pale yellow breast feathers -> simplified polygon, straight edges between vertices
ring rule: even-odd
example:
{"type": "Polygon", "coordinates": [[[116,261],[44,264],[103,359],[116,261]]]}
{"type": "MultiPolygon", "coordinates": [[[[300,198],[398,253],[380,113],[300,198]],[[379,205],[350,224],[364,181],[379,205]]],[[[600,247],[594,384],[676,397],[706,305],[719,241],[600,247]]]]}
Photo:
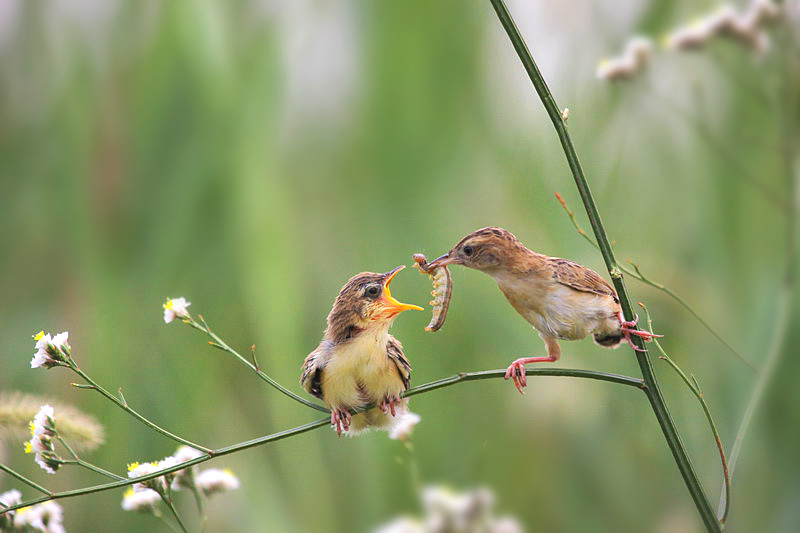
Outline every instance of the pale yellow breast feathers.
{"type": "Polygon", "coordinates": [[[351,341],[335,347],[331,357],[323,372],[322,385],[325,403],[336,408],[356,408],[373,402],[378,403],[387,396],[398,396],[405,388],[396,366],[387,355],[388,329],[374,328],[363,332],[351,341]]]}

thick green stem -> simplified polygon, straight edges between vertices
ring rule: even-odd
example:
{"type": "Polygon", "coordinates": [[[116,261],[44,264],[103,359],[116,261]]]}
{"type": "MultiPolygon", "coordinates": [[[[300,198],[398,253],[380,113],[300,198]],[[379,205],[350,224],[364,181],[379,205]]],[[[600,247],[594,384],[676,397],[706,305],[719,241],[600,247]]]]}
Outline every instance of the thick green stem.
{"type": "MultiPolygon", "coordinates": [[[[691,306],[681,297],[669,288],[662,284],[646,277],[641,271],[639,265],[629,260],[628,262],[632,265],[632,269],[624,265],[618,265],[621,271],[642,282],[667,294],[688,311],[693,316],[715,337],[738,358],[752,371],[758,375],[758,371],[754,365],[737,350],[732,346],[691,306]]],[[[580,225],[574,213],[570,210],[562,196],[557,191],[555,194],[562,207],[566,212],[577,232],[581,236],[594,247],[599,250],[599,246],[586,232],[580,225]]]]}
{"type": "MultiPolygon", "coordinates": [[[[629,320],[634,317],[624,284],[621,271],[617,264],[603,225],[560,111],[548,87],[512,18],[503,0],[490,0],[500,21],[525,68],[556,130],[582,200],[602,255],[617,292],[624,316],[629,320]]],[[[637,351],[636,355],[646,387],[645,392],[663,432],[678,467],[706,527],[710,531],[721,531],[721,527],[697,477],[662,395],[647,352],[640,337],[634,337],[634,342],[641,351],[637,351]]]]}
{"type": "MultiPolygon", "coordinates": [[[[319,420],[273,434],[242,442],[216,450],[211,453],[154,473],[134,479],[127,479],[80,489],[71,490],[55,493],[46,492],[50,496],[24,502],[0,511],[0,513],[53,499],[60,499],[110,490],[139,483],[194,466],[216,457],[230,454],[298,435],[330,424],[330,419],[326,417],[319,420]]],[[[611,382],[644,389],[643,380],[626,376],[573,369],[530,369],[526,372],[529,377],[540,376],[576,377],[611,382]]],[[[461,382],[503,378],[506,370],[493,370],[459,374],[416,387],[407,391],[406,396],[421,394],[456,384],[461,382]]]]}

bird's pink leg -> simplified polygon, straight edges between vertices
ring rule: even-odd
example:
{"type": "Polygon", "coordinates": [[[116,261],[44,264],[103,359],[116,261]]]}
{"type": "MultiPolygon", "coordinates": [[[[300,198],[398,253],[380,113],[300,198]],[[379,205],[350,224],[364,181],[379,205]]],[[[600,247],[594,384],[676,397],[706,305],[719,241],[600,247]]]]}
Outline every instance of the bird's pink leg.
{"type": "Polygon", "coordinates": [[[643,330],[634,329],[638,323],[638,315],[631,321],[625,321],[621,310],[617,315],[620,322],[623,335],[627,343],[636,351],[644,351],[635,345],[632,340],[632,335],[641,337],[644,341],[649,342],[658,337],[663,337],[663,335],[659,335],[643,330]]]}
{"type": "Polygon", "coordinates": [[[530,363],[545,362],[555,362],[559,360],[561,353],[557,340],[549,337],[544,339],[547,347],[548,356],[530,357],[515,359],[507,369],[504,378],[506,380],[511,378],[516,388],[520,393],[524,394],[523,388],[527,386],[526,370],[525,365],[530,363]]]}

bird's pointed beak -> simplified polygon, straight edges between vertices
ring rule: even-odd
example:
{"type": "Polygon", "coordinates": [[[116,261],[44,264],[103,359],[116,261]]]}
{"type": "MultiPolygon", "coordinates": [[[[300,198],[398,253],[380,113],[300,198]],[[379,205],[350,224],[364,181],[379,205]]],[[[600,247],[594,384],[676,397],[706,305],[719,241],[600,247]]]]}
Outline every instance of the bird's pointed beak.
{"type": "Polygon", "coordinates": [[[450,264],[460,264],[456,257],[451,256],[451,251],[431,261],[427,266],[429,270],[450,264]]]}
{"type": "Polygon", "coordinates": [[[398,273],[405,268],[405,265],[400,265],[386,274],[383,283],[383,295],[379,300],[382,306],[393,316],[405,310],[423,310],[423,308],[419,306],[400,302],[392,296],[389,286],[391,282],[398,273]]]}

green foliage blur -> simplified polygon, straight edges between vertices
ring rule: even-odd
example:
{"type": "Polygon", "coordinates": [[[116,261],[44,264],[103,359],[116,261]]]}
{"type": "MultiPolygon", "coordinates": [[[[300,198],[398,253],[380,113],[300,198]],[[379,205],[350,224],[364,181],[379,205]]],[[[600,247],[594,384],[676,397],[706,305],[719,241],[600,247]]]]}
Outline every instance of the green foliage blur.
{"type": "MultiPolygon", "coordinates": [[[[161,459],[176,447],[94,393],[69,387],[76,378],[64,369],[31,370],[32,332],[69,330],[74,355],[88,373],[112,392],[121,387],[129,404],[169,430],[210,447],[220,447],[312,421],[320,416],[266,386],[228,354],[210,348],[201,334],[177,323],[163,324],[161,305],[167,297],[185,296],[221,337],[244,353],[255,343],[262,369],[297,393],[301,360],[318,344],[326,315],[341,285],[357,271],[387,271],[421,252],[435,258],[473,229],[494,224],[510,229],[533,250],[582,262],[606,276],[601,256],[578,235],[552,194],[560,191],[588,231],[589,227],[558,140],[488,2],[477,0],[197,0],[3,0],[0,11],[0,390],[40,393],[92,412],[107,428],[107,443],[87,458],[120,474],[130,461],[161,459]]],[[[788,215],[749,181],[754,177],[790,205],[799,144],[797,21],[775,25],[770,51],[758,59],[735,43],[720,42],[698,53],[656,52],[648,72],[625,84],[595,80],[597,60],[616,53],[635,32],[657,37],[716,4],[709,2],[515,2],[508,3],[560,105],[570,108],[569,128],[619,260],[634,259],[649,277],[662,282],[684,297],[757,366],[763,363],[774,332],[775,303],[786,271],[788,215]]],[[[699,518],[644,396],[632,389],[579,379],[533,378],[524,397],[502,380],[463,384],[413,398],[410,407],[423,417],[412,438],[422,481],[463,489],[485,485],[495,492],[499,512],[516,515],[529,531],[698,531],[699,518]]],[[[211,500],[207,532],[368,532],[399,515],[421,512],[406,448],[379,432],[348,440],[325,428],[213,461],[238,473],[243,488],[211,500]]],[[[539,337],[510,307],[488,276],[455,267],[453,299],[446,327],[434,334],[423,332],[430,310],[402,314],[391,331],[405,344],[416,385],[460,372],[504,367],[515,358],[544,351],[539,337]]],[[[773,384],[750,429],[734,479],[730,522],[739,531],[796,531],[800,515],[800,431],[793,335],[800,327],[796,290],[786,340],[773,384]]],[[[755,380],[751,372],[667,295],[629,278],[627,284],[635,301],[647,302],[666,351],[700,382],[729,451],[755,380]]],[[[710,500],[716,505],[722,480],[716,448],[698,403],[675,373],[652,355],[667,400],[710,500]]],[[[151,517],[121,511],[122,490],[63,500],[67,531],[151,531],[162,526],[151,517]]],[[[561,366],[640,375],[630,349],[604,350],[588,340],[562,343],[561,366]]],[[[39,470],[17,441],[4,441],[0,460],[55,491],[101,483],[104,479],[68,466],[52,477],[39,470]]],[[[430,287],[428,279],[409,270],[397,277],[392,290],[403,301],[426,304],[430,287]]],[[[0,489],[35,493],[3,474],[0,489]]],[[[196,521],[189,495],[178,503],[185,515],[196,521]]]]}

